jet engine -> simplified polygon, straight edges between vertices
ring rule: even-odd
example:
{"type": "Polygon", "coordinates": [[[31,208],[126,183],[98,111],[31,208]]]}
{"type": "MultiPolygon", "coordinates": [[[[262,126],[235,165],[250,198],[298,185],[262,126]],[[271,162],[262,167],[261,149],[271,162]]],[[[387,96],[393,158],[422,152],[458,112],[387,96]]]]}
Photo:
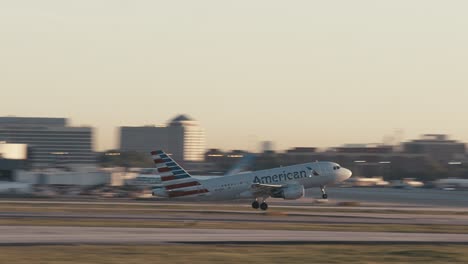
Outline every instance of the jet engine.
{"type": "Polygon", "coordinates": [[[271,197],[276,198],[282,198],[288,200],[293,200],[298,199],[304,196],[304,187],[301,185],[289,185],[287,186],[282,188],[278,190],[273,191],[271,195],[271,197]]]}

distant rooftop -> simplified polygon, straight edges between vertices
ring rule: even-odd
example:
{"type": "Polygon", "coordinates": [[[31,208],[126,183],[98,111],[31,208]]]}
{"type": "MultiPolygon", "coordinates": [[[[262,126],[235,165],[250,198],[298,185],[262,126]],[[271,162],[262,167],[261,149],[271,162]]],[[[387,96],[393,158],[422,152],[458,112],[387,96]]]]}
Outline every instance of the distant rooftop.
{"type": "Polygon", "coordinates": [[[448,135],[444,134],[424,134],[421,139],[426,140],[445,141],[448,140],[448,135]]]}
{"type": "Polygon", "coordinates": [[[139,128],[144,129],[161,128],[165,128],[169,126],[176,126],[178,127],[188,125],[195,125],[193,124],[197,122],[193,119],[187,115],[181,114],[171,119],[166,123],[168,124],[160,124],[156,125],[152,124],[147,124],[143,126],[121,126],[121,128],[139,128]]]}
{"type": "Polygon", "coordinates": [[[182,126],[186,125],[183,123],[188,122],[190,122],[188,123],[195,121],[195,120],[186,115],[182,115],[184,114],[180,115],[179,115],[169,121],[169,125],[172,126],[182,126]]]}
{"type": "Polygon", "coordinates": [[[286,152],[289,153],[315,153],[317,150],[317,148],[313,147],[295,147],[295,148],[287,150],[286,152]]]}
{"type": "Polygon", "coordinates": [[[423,134],[420,139],[418,139],[410,141],[410,143],[459,143],[455,140],[453,140],[449,139],[449,136],[445,134],[423,134]]]}
{"type": "Polygon", "coordinates": [[[193,119],[192,119],[186,115],[182,115],[184,114],[180,115],[174,118],[170,121],[171,123],[174,122],[191,121],[193,121],[193,119]]]}
{"type": "Polygon", "coordinates": [[[67,123],[67,119],[65,118],[55,118],[33,117],[0,117],[0,126],[8,127],[19,126],[43,126],[52,127],[50,126],[57,127],[65,127],[67,123]]]}
{"type": "Polygon", "coordinates": [[[379,143],[361,143],[357,144],[353,143],[354,144],[345,144],[339,147],[342,148],[378,148],[384,146],[386,146],[379,143]]]}

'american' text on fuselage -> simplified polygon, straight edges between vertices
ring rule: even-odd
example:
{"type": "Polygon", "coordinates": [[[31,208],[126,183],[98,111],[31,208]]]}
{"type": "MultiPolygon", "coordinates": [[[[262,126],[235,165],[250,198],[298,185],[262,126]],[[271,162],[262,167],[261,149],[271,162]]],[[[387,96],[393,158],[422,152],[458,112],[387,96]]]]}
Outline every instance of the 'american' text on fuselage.
{"type": "Polygon", "coordinates": [[[256,183],[266,184],[282,182],[284,181],[296,179],[305,178],[307,177],[307,172],[305,171],[294,171],[296,172],[292,172],[288,173],[284,172],[280,174],[276,174],[271,176],[264,176],[260,177],[256,176],[255,177],[253,182],[256,183]]]}

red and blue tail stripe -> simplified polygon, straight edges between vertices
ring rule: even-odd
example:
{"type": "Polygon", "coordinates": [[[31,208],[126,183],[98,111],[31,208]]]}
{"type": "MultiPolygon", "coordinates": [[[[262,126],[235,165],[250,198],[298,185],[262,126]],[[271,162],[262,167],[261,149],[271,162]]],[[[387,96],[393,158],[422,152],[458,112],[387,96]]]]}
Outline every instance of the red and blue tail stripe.
{"type": "Polygon", "coordinates": [[[156,167],[161,177],[162,183],[166,191],[168,197],[180,197],[203,194],[210,192],[205,188],[202,185],[199,181],[195,179],[179,165],[168,155],[163,151],[160,150],[156,151],[152,151],[151,153],[156,167]]]}

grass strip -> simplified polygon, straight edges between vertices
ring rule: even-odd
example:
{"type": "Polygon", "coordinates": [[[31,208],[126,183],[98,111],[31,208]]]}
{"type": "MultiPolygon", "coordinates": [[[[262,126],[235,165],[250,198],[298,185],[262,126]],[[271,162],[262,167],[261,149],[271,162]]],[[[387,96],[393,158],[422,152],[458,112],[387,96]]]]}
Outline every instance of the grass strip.
{"type": "Polygon", "coordinates": [[[59,246],[6,246],[0,247],[0,254],[2,263],[28,264],[33,263],[66,264],[89,263],[107,264],[156,263],[222,263],[226,264],[237,263],[370,263],[468,263],[468,247],[461,245],[370,245],[241,245],[153,245],[149,246],[141,245],[81,245],[59,246]]]}

